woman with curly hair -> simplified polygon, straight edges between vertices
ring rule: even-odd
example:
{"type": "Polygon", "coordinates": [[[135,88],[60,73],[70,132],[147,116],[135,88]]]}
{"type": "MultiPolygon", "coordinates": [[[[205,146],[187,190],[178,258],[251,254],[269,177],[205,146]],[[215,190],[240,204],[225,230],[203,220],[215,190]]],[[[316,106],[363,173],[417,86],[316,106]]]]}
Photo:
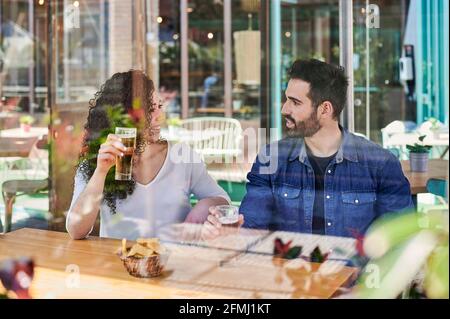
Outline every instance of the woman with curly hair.
{"type": "Polygon", "coordinates": [[[166,226],[179,222],[202,223],[207,219],[209,208],[218,205],[230,204],[229,197],[208,174],[205,166],[200,157],[186,144],[172,144],[160,138],[160,120],[163,114],[162,106],[152,81],[141,71],[132,70],[127,72],[114,74],[102,87],[91,102],[85,130],[83,146],[75,178],[74,193],[66,221],[66,228],[72,238],[83,239],[91,233],[97,217],[100,212],[100,237],[135,239],[139,237],[155,237],[166,226]],[[125,148],[119,137],[113,134],[115,128],[125,123],[137,127],[136,147],[132,167],[133,176],[130,181],[115,181],[113,169],[117,156],[121,156],[125,148]],[[190,194],[194,195],[200,200],[193,209],[190,204],[190,194]],[[180,158],[179,153],[187,155],[183,157],[190,160],[174,160],[180,158]]]}

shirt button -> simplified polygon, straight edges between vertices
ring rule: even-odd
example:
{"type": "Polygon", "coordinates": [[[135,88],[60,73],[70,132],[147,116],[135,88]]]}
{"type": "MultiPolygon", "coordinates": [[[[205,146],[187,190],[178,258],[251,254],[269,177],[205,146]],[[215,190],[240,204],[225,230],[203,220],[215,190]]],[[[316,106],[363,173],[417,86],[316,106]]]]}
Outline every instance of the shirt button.
{"type": "Polygon", "coordinates": [[[331,174],[333,172],[330,170],[328,170],[328,173],[331,174]]]}
{"type": "Polygon", "coordinates": [[[329,222],[326,224],[330,227],[332,225],[331,222],[329,222]]]}
{"type": "Polygon", "coordinates": [[[287,197],[289,195],[286,193],[284,193],[284,197],[287,197]]]}
{"type": "Polygon", "coordinates": [[[325,197],[328,199],[330,199],[330,196],[328,195],[325,197]]]}
{"type": "Polygon", "coordinates": [[[357,200],[356,198],[355,203],[358,204],[359,202],[358,198],[357,200]]]}

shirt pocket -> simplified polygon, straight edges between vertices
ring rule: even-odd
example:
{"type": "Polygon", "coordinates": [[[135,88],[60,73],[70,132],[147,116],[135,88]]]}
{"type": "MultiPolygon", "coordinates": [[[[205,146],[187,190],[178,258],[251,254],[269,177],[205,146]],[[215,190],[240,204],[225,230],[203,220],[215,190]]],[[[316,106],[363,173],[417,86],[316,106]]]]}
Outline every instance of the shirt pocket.
{"type": "Polygon", "coordinates": [[[342,211],[344,218],[344,225],[347,231],[356,231],[361,234],[365,232],[375,218],[375,206],[377,197],[375,191],[351,191],[349,192],[342,192],[342,211]]]}
{"type": "Polygon", "coordinates": [[[295,230],[299,222],[302,198],[301,197],[301,188],[284,184],[275,187],[277,211],[275,218],[275,223],[282,227],[282,229],[287,230],[295,230]]]}

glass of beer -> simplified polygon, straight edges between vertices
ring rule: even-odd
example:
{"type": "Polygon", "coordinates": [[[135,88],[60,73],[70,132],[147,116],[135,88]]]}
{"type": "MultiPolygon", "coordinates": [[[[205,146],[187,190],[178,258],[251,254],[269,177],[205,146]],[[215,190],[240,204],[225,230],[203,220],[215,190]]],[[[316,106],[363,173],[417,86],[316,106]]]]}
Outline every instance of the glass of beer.
{"type": "Polygon", "coordinates": [[[136,140],[137,128],[130,128],[116,127],[115,134],[120,138],[122,143],[126,149],[123,153],[123,156],[116,156],[115,180],[121,180],[123,181],[132,179],[132,170],[133,158],[136,145],[136,140]]]}
{"type": "Polygon", "coordinates": [[[223,225],[221,226],[230,227],[237,227],[239,223],[239,211],[238,207],[231,205],[220,205],[215,207],[216,213],[217,211],[219,222],[223,225]]]}

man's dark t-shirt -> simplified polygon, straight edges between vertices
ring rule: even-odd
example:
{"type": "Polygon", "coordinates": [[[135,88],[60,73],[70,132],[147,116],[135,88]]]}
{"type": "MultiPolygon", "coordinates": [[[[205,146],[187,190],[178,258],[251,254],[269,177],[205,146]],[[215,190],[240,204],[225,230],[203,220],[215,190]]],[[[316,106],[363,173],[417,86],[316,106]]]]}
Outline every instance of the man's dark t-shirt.
{"type": "Polygon", "coordinates": [[[337,153],[329,157],[317,157],[312,154],[307,147],[307,153],[309,161],[313,167],[315,178],[315,195],[313,212],[312,233],[316,234],[325,235],[325,227],[324,204],[324,179],[328,165],[333,159],[337,153]]]}

